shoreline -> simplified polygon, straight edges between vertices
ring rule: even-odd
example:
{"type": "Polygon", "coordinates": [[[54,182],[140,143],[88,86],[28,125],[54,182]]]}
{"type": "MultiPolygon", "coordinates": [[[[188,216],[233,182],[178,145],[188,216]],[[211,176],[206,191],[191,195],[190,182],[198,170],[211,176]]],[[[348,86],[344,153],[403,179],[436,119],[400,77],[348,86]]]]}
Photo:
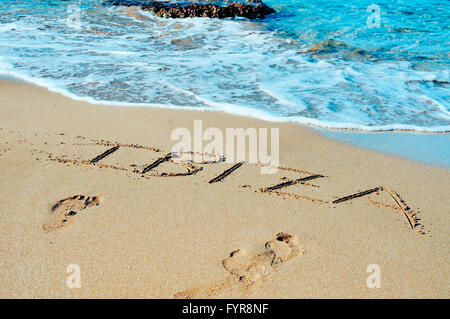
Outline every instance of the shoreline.
{"type": "Polygon", "coordinates": [[[133,108],[90,104],[74,100],[33,85],[0,80],[0,109],[3,115],[0,121],[0,181],[3,186],[0,204],[2,237],[1,281],[0,296],[6,298],[96,298],[412,298],[448,298],[448,257],[449,253],[448,220],[450,170],[372,151],[328,139],[306,127],[291,123],[275,123],[219,112],[176,110],[142,107],[133,108]],[[169,176],[170,172],[184,174],[185,170],[169,161],[148,174],[136,174],[169,151],[175,142],[170,139],[171,132],[178,127],[191,129],[196,119],[201,119],[206,127],[280,128],[280,170],[274,175],[259,174],[259,166],[246,163],[223,180],[212,184],[207,182],[232,166],[227,163],[200,164],[201,169],[189,175],[169,176]],[[274,267],[258,263],[257,273],[246,273],[250,281],[244,282],[229,269],[238,269],[227,259],[235,249],[248,252],[244,260],[263,256],[264,248],[279,232],[295,235],[302,249],[274,267]],[[82,288],[69,289],[66,285],[67,266],[81,265],[82,288]],[[366,286],[368,265],[378,264],[382,272],[381,289],[366,286]],[[271,186],[315,174],[321,177],[283,188],[279,192],[267,191],[271,186]],[[66,223],[55,224],[54,213],[70,208],[66,223]],[[112,145],[120,146],[117,151],[96,163],[88,161],[110,149],[112,145]],[[415,213],[420,220],[411,229],[415,213]],[[340,199],[365,192],[346,201],[340,199]]]}
{"type": "Polygon", "coordinates": [[[341,131],[321,129],[315,129],[323,136],[334,140],[393,156],[399,157],[421,163],[440,167],[450,169],[450,151],[447,146],[450,142],[450,135],[446,133],[440,134],[431,134],[419,132],[369,132],[341,131]]]}
{"type": "Polygon", "coordinates": [[[436,134],[450,134],[450,129],[445,126],[438,126],[433,128],[402,124],[395,124],[371,126],[353,123],[343,123],[333,122],[329,123],[311,118],[301,117],[285,117],[273,114],[259,109],[255,109],[247,107],[230,105],[226,103],[214,103],[208,108],[203,108],[165,104],[157,104],[153,103],[149,104],[122,102],[116,102],[100,100],[96,100],[90,97],[80,97],[70,92],[66,89],[51,86],[49,83],[38,83],[46,80],[41,78],[35,79],[24,76],[14,72],[10,73],[0,73],[0,81],[11,81],[40,87],[54,93],[60,94],[75,101],[85,102],[92,105],[100,105],[126,107],[150,107],[179,110],[200,111],[218,111],[237,116],[249,117],[254,119],[271,122],[296,124],[314,129],[321,129],[333,131],[372,133],[390,133],[388,132],[401,133],[436,134]],[[231,107],[235,112],[229,111],[231,107]]]}
{"type": "MultiPolygon", "coordinates": [[[[25,84],[26,85],[35,86],[66,97],[75,101],[84,102],[94,106],[96,105],[105,106],[141,108],[158,108],[172,110],[179,110],[199,112],[221,112],[240,117],[247,117],[253,119],[275,123],[283,123],[296,125],[317,132],[327,138],[347,144],[382,153],[390,156],[394,156],[422,163],[448,169],[450,168],[450,150],[430,160],[433,150],[446,150],[446,142],[432,136],[447,136],[450,141],[450,131],[418,131],[411,129],[391,129],[369,130],[354,128],[349,128],[329,127],[316,124],[291,121],[283,121],[272,115],[267,115],[270,119],[265,116],[257,116],[247,113],[253,111],[250,109],[242,114],[237,114],[219,109],[199,109],[195,107],[184,107],[165,105],[151,105],[131,104],[119,102],[97,101],[76,96],[68,93],[64,90],[57,89],[33,83],[24,78],[20,78],[2,75],[0,81],[7,81],[25,84]],[[410,149],[401,148],[402,145],[394,145],[391,143],[384,145],[380,142],[377,146],[370,145],[371,141],[363,139],[364,134],[403,134],[405,138],[416,134],[419,136],[429,136],[425,145],[422,140],[415,143],[408,142],[413,145],[413,148],[418,148],[424,145],[428,146],[427,158],[410,149]],[[346,134],[351,136],[346,138],[346,134]],[[400,148],[400,152],[396,150],[400,148]]],[[[258,113],[260,110],[252,110],[258,113]]],[[[382,140],[386,143],[387,139],[382,140]]]]}

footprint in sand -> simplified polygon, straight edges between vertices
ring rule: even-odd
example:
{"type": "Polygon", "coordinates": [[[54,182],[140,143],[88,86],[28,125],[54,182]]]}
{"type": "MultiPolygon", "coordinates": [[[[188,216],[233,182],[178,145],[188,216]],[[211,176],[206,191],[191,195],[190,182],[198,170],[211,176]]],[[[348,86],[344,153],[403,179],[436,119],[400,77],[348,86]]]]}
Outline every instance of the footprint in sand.
{"type": "Polygon", "coordinates": [[[72,220],[73,216],[77,214],[81,210],[83,210],[90,207],[99,205],[103,199],[98,196],[91,197],[87,197],[83,195],[76,195],[71,197],[61,200],[53,206],[51,210],[51,214],[48,221],[43,225],[44,230],[49,231],[61,228],[69,224],[72,220]]]}
{"type": "Polygon", "coordinates": [[[268,241],[265,245],[265,250],[257,254],[250,253],[245,249],[239,249],[231,252],[229,256],[222,261],[222,266],[231,274],[226,278],[216,282],[180,292],[175,294],[172,298],[182,298],[186,299],[195,298],[207,298],[216,296],[226,289],[232,289],[237,283],[241,289],[247,289],[272,272],[280,265],[292,259],[297,257],[305,252],[300,246],[297,236],[284,233],[278,233],[275,239],[268,241]]]}
{"type": "Polygon", "coordinates": [[[234,275],[241,281],[252,284],[264,276],[268,274],[279,265],[292,259],[298,256],[304,252],[299,246],[297,235],[290,235],[286,233],[278,233],[275,238],[265,244],[265,251],[258,254],[250,254],[246,249],[239,249],[232,252],[228,258],[224,259],[222,263],[224,267],[230,274],[234,275]]]}

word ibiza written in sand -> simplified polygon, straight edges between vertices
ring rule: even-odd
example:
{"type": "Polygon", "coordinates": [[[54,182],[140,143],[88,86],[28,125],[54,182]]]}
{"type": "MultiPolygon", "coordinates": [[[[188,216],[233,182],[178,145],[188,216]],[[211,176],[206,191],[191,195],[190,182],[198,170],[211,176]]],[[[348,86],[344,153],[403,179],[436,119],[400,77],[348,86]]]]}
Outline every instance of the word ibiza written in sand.
{"type": "MultiPolygon", "coordinates": [[[[109,169],[132,173],[145,179],[156,177],[161,177],[186,176],[195,175],[204,169],[202,165],[213,164],[227,164],[225,157],[206,154],[201,154],[203,159],[202,163],[180,160],[183,154],[168,153],[161,156],[152,162],[142,165],[130,164],[127,166],[122,166],[104,163],[103,160],[120,149],[135,149],[158,153],[162,153],[161,149],[134,144],[115,143],[103,140],[92,140],[89,144],[77,143],[72,146],[104,146],[108,148],[98,155],[89,160],[75,159],[71,159],[64,155],[59,157],[55,157],[51,154],[48,155],[48,160],[70,165],[87,166],[92,166],[101,169],[109,169]],[[170,163],[177,167],[181,167],[183,171],[156,171],[165,163],[170,163]]],[[[424,234],[423,227],[418,221],[416,216],[418,212],[412,210],[398,194],[390,188],[383,186],[379,186],[342,197],[336,199],[330,202],[324,199],[319,199],[293,193],[285,192],[284,189],[296,185],[302,185],[312,187],[319,187],[308,182],[328,177],[322,174],[314,173],[299,169],[278,166],[277,169],[281,171],[294,173],[300,175],[298,178],[290,179],[283,177],[283,182],[273,185],[265,187],[259,187],[256,191],[263,194],[276,195],[286,198],[305,200],[315,203],[322,204],[339,204],[354,199],[385,192],[392,198],[394,205],[380,202],[369,199],[368,202],[377,207],[387,208],[402,213],[405,217],[409,228],[418,230],[420,234],[424,234]]],[[[237,174],[244,164],[251,165],[242,161],[227,168],[220,174],[211,177],[208,181],[209,184],[225,181],[227,177],[233,174],[237,174]]],[[[252,188],[252,185],[242,185],[241,188],[252,188]]]]}

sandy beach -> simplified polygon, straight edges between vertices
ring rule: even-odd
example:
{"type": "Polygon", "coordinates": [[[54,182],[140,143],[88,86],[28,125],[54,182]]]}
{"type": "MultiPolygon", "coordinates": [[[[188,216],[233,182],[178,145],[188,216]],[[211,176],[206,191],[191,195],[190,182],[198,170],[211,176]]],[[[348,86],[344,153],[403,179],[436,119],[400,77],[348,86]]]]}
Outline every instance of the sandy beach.
{"type": "Polygon", "coordinates": [[[362,149],[324,138],[308,128],[295,124],[269,122],[217,112],[95,105],[70,99],[36,86],[2,80],[0,84],[0,237],[0,297],[7,298],[449,298],[449,170],[362,149]],[[171,140],[171,132],[178,127],[192,129],[194,120],[203,120],[203,127],[232,128],[280,128],[280,168],[276,174],[260,174],[260,165],[245,163],[219,182],[208,182],[234,165],[222,162],[182,166],[168,160],[142,174],[143,169],[169,153],[175,142],[171,140]],[[70,289],[66,283],[68,265],[80,265],[82,287],[70,289]],[[368,288],[369,265],[379,266],[381,288],[368,288]],[[321,177],[298,181],[317,174],[321,177]],[[349,199],[344,197],[367,191],[349,199]]]}

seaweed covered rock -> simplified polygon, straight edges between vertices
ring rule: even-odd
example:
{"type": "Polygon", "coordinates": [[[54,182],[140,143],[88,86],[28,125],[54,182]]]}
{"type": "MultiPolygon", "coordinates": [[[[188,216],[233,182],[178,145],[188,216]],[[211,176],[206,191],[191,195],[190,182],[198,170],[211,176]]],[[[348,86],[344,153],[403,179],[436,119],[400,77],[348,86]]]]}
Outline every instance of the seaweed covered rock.
{"type": "Polygon", "coordinates": [[[106,0],[103,5],[110,5],[115,6],[119,5],[126,6],[139,6],[144,10],[153,12],[157,16],[168,18],[208,17],[213,18],[242,17],[253,19],[259,19],[263,18],[267,15],[276,12],[266,5],[260,0],[231,0],[211,1],[207,0],[197,1],[150,1],[146,0],[142,1],[136,0],[106,0]]]}

